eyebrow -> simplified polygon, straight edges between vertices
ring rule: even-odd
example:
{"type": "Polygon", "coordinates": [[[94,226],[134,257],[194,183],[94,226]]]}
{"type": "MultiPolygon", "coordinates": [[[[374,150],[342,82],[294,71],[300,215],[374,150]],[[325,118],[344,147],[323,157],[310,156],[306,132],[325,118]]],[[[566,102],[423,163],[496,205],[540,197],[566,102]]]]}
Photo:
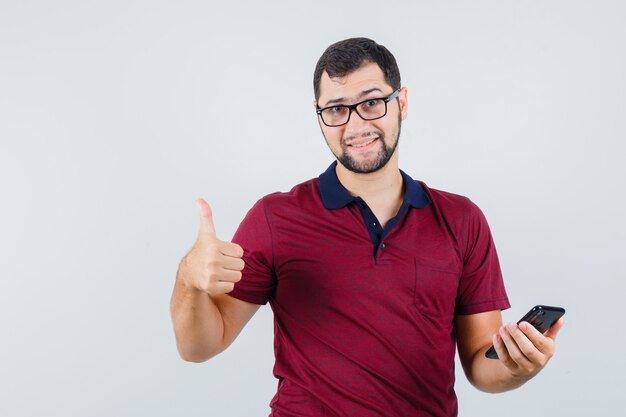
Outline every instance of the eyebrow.
{"type": "MultiPolygon", "coordinates": [[[[375,91],[377,91],[381,93],[383,93],[383,91],[378,88],[375,87],[370,89],[362,91],[356,98],[358,99],[362,98],[375,91]]],[[[340,97],[327,101],[326,104],[322,107],[327,107],[330,105],[342,102],[346,100],[345,97],[340,97]]]]}

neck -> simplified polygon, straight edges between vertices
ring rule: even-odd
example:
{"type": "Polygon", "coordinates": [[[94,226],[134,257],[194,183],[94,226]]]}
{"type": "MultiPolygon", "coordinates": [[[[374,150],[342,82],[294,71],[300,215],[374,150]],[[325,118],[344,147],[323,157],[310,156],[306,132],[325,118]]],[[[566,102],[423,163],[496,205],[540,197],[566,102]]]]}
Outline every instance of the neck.
{"type": "Polygon", "coordinates": [[[403,180],[398,167],[397,153],[395,153],[386,165],[376,172],[364,174],[351,172],[338,162],[336,169],[338,179],[351,195],[360,197],[366,201],[368,205],[383,206],[396,206],[402,202],[404,193],[403,180]]]}

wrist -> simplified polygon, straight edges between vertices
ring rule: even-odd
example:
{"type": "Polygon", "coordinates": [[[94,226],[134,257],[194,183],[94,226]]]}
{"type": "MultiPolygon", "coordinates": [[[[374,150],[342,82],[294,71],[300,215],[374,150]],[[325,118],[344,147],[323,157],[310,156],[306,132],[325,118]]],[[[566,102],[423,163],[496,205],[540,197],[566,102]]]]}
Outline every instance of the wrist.
{"type": "Polygon", "coordinates": [[[203,292],[194,284],[190,278],[191,274],[190,275],[191,266],[188,258],[188,254],[181,259],[177,273],[176,278],[179,283],[183,288],[187,292],[193,294],[198,294],[203,292]]]}
{"type": "Polygon", "coordinates": [[[525,373],[524,373],[519,370],[509,370],[510,375],[509,379],[511,383],[514,387],[519,387],[526,383],[527,382],[535,376],[537,372],[531,373],[533,374],[525,373]]]}

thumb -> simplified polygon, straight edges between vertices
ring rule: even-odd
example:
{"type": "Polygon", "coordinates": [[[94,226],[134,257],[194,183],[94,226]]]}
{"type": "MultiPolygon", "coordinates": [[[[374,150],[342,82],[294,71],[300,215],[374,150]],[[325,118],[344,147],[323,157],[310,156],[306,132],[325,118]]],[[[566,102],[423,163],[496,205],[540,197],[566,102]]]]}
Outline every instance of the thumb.
{"type": "Polygon", "coordinates": [[[564,325],[564,321],[561,317],[560,319],[556,321],[552,327],[543,335],[547,337],[548,337],[552,339],[556,339],[557,334],[559,331],[564,325]]]}
{"type": "Polygon", "coordinates": [[[208,203],[202,198],[197,198],[196,202],[199,208],[200,214],[200,220],[199,235],[206,234],[210,235],[214,238],[216,235],[215,229],[212,216],[212,211],[208,203]]]}

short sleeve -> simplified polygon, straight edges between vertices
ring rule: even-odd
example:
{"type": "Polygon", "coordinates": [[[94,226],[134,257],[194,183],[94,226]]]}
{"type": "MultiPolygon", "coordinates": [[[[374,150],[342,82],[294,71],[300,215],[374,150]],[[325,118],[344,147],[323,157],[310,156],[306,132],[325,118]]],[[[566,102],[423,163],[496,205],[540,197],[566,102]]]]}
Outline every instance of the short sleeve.
{"type": "Polygon", "coordinates": [[[472,202],[467,200],[468,205],[465,216],[464,237],[461,241],[461,247],[463,255],[463,268],[459,286],[459,290],[456,305],[456,314],[474,314],[488,311],[505,309],[510,307],[503,281],[502,274],[495,246],[486,218],[480,209],[472,202]]]}
{"type": "Polygon", "coordinates": [[[266,304],[273,296],[276,282],[273,265],[273,252],[271,232],[265,211],[265,206],[262,198],[249,211],[237,229],[232,241],[240,245],[244,251],[243,259],[245,263],[241,280],[235,284],[235,289],[227,294],[241,300],[257,304],[266,304]]]}

